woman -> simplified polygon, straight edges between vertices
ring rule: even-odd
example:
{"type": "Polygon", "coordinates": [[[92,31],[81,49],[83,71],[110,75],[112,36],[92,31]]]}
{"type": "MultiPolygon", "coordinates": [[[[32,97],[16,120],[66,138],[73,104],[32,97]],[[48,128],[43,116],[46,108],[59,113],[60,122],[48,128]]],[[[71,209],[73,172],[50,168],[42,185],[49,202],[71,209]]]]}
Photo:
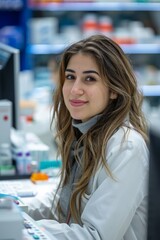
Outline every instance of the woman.
{"type": "Polygon", "coordinates": [[[62,162],[61,178],[56,195],[49,193],[42,198],[38,197],[31,204],[29,210],[29,214],[37,220],[43,219],[39,223],[52,234],[52,239],[64,240],[68,240],[72,239],[77,240],[123,240],[141,240],[146,239],[147,193],[148,157],[148,152],[146,144],[148,140],[145,120],[141,111],[142,97],[138,89],[136,79],[128,59],[119,46],[112,40],[102,35],[96,35],[75,43],[66,49],[62,57],[59,70],[59,85],[54,98],[54,118],[57,117],[57,135],[62,162]]]}

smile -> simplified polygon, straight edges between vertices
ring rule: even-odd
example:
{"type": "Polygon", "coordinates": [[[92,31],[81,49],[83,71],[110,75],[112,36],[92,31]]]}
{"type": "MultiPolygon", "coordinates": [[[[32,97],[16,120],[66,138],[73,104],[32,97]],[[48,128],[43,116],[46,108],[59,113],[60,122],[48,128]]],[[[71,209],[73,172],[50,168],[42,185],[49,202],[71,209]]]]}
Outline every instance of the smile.
{"type": "Polygon", "coordinates": [[[70,100],[70,102],[71,106],[76,107],[82,106],[86,104],[88,102],[86,101],[85,101],[73,99],[74,100],[70,100]]]}

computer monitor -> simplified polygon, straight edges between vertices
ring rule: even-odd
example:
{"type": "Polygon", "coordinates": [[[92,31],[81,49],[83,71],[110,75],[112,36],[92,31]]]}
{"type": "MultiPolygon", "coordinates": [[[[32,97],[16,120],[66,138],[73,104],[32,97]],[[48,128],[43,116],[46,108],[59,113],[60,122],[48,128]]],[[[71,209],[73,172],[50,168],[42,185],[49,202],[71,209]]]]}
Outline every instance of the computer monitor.
{"type": "Polygon", "coordinates": [[[0,43],[0,100],[3,99],[10,100],[12,103],[12,125],[15,129],[19,129],[20,128],[19,121],[19,83],[18,85],[19,80],[20,62],[20,54],[18,49],[12,47],[5,44],[0,43]]]}
{"type": "Polygon", "coordinates": [[[151,128],[150,133],[150,153],[149,172],[149,187],[148,206],[148,226],[147,231],[148,229],[147,236],[147,240],[156,240],[160,239],[160,127],[156,128],[151,128]]]}

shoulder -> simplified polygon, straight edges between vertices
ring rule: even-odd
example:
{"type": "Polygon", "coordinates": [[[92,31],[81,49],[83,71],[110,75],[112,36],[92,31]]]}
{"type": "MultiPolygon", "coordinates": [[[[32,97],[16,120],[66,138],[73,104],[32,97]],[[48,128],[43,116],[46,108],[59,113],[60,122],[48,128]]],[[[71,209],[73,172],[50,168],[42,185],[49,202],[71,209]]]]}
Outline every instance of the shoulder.
{"type": "Polygon", "coordinates": [[[128,177],[128,173],[134,169],[138,170],[137,169],[142,172],[146,171],[148,169],[149,159],[149,151],[146,143],[143,138],[141,134],[136,131],[133,127],[129,128],[125,127],[121,127],[113,134],[108,143],[106,149],[106,158],[107,164],[112,173],[114,173],[117,171],[125,171],[125,172],[128,177]]]}
{"type": "Polygon", "coordinates": [[[135,130],[132,126],[126,127],[127,126],[122,126],[124,127],[119,128],[112,136],[108,142],[107,146],[106,147],[106,158],[108,162],[108,163],[113,161],[113,158],[129,159],[136,159],[137,157],[138,156],[146,162],[147,161],[148,163],[149,152],[148,147],[145,141],[140,133],[135,130]]]}
{"type": "MultiPolygon", "coordinates": [[[[109,169],[113,175],[116,179],[120,179],[120,175],[122,175],[126,180],[126,178],[130,178],[130,174],[134,172],[137,176],[139,170],[141,176],[141,174],[143,174],[148,171],[149,153],[148,148],[141,134],[136,131],[133,127],[127,127],[129,128],[123,126],[123,127],[119,128],[112,136],[108,142],[107,146],[106,147],[106,162],[109,169]]],[[[107,177],[108,179],[108,174],[104,166],[101,166],[97,172],[95,179],[97,179],[98,185],[100,185],[106,178],[107,177]]]]}
{"type": "Polygon", "coordinates": [[[108,146],[111,145],[122,145],[123,143],[126,144],[124,143],[129,143],[129,142],[135,145],[139,145],[139,143],[146,144],[141,134],[135,130],[132,126],[131,124],[129,127],[123,126],[118,129],[112,136],[108,142],[108,146]]]}

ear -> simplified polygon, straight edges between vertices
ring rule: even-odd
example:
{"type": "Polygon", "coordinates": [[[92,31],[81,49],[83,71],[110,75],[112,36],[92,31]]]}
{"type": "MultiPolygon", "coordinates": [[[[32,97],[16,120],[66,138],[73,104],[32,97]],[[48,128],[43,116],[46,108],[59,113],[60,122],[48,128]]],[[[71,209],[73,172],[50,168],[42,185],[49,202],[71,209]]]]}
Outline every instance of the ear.
{"type": "Polygon", "coordinates": [[[117,93],[111,91],[110,94],[110,99],[117,99],[118,95],[117,93]]]}

